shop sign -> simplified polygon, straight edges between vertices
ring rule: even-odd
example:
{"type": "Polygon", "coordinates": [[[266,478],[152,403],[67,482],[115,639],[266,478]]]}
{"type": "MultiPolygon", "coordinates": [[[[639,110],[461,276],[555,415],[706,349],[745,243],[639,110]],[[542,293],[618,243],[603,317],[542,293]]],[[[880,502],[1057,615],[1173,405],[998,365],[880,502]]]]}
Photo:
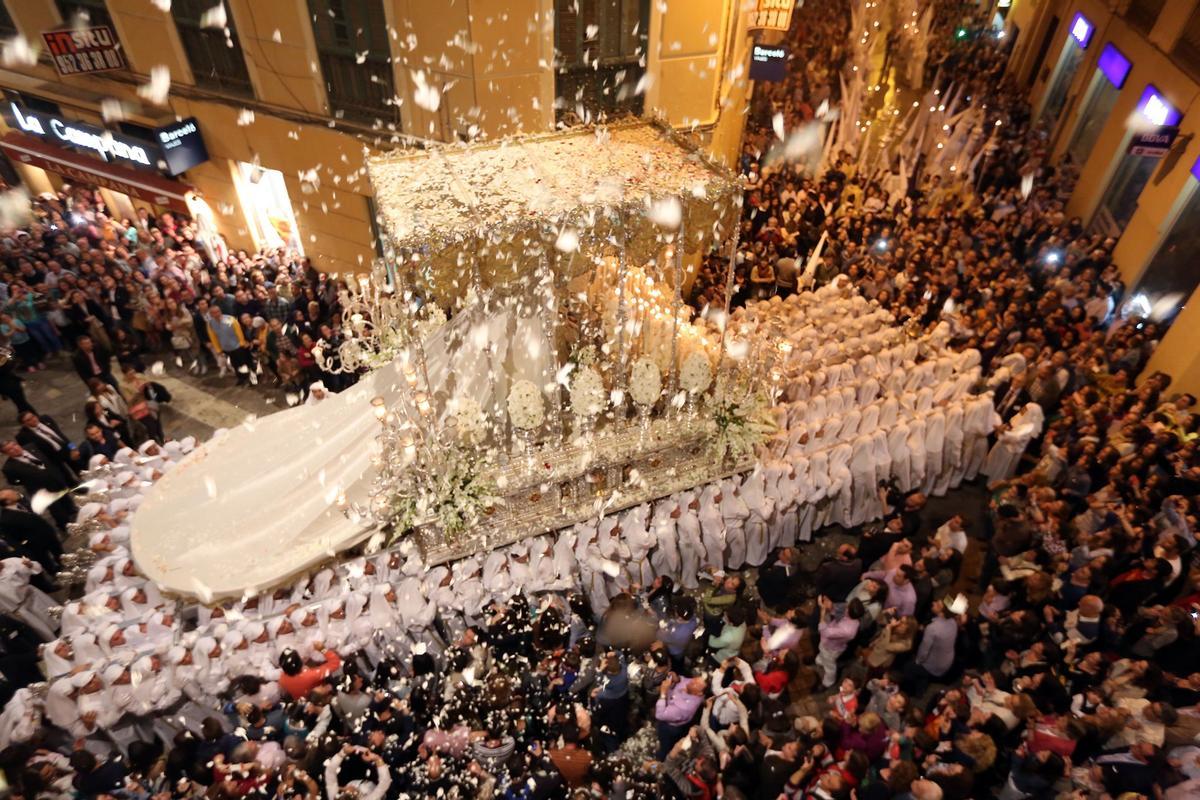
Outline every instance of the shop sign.
{"type": "Polygon", "coordinates": [[[756,0],[755,5],[750,12],[750,17],[748,26],[749,30],[770,30],[787,31],[790,26],[795,0],[756,0]]]}
{"type": "Polygon", "coordinates": [[[84,28],[71,28],[42,32],[43,39],[59,74],[63,76],[83,74],[122,69],[126,67],[119,40],[111,27],[106,25],[84,28]]]}
{"type": "Polygon", "coordinates": [[[9,107],[15,126],[24,133],[96,154],[103,160],[149,167],[155,167],[155,155],[153,147],[144,142],[84,123],[66,120],[54,115],[25,109],[10,101],[9,107]]]}
{"type": "Polygon", "coordinates": [[[1128,154],[1155,158],[1162,158],[1168,153],[1178,134],[1179,126],[1161,126],[1149,131],[1133,132],[1128,149],[1128,154]]]}
{"type": "Polygon", "coordinates": [[[749,74],[750,80],[777,81],[785,80],[787,76],[786,68],[788,52],[786,48],[780,45],[768,45],[754,44],[752,48],[749,74]]]}
{"type": "Polygon", "coordinates": [[[161,169],[172,175],[177,175],[192,167],[207,161],[209,157],[196,118],[190,118],[154,129],[155,141],[148,141],[80,122],[67,120],[55,115],[29,109],[9,100],[5,115],[16,129],[26,134],[98,156],[104,161],[143,168],[161,169]]]}
{"type": "Polygon", "coordinates": [[[169,174],[177,175],[193,167],[205,162],[209,159],[205,144],[199,129],[199,123],[193,116],[181,121],[155,129],[155,135],[169,174]]]}

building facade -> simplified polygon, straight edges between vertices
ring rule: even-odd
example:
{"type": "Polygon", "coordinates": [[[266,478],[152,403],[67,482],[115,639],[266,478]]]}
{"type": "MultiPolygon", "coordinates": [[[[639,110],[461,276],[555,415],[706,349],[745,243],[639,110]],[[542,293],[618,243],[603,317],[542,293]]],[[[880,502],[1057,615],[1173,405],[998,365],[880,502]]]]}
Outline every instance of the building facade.
{"type": "Polygon", "coordinates": [[[745,78],[749,47],[743,0],[698,0],[668,4],[636,0],[176,0],[0,0],[0,36],[9,41],[1,70],[0,169],[35,192],[51,190],[65,180],[86,180],[103,187],[109,207],[124,217],[143,204],[188,212],[216,230],[234,249],[287,245],[301,250],[327,272],[362,271],[380,251],[364,161],[368,153],[437,143],[553,130],[556,126],[624,112],[660,115],[678,127],[697,130],[717,156],[732,163],[738,152],[750,82],[745,78]],[[36,60],[20,58],[17,37],[38,51],[36,60]]]}
{"type": "Polygon", "coordinates": [[[1173,389],[1200,393],[1200,352],[1194,335],[1200,322],[1200,121],[1200,1],[1191,0],[1000,0],[993,5],[993,25],[1003,26],[1007,36],[1017,36],[1009,66],[1010,75],[1029,89],[1034,112],[1051,126],[1053,158],[1071,162],[1079,171],[1079,179],[1066,211],[1091,229],[1117,238],[1114,258],[1128,289],[1118,313],[1143,315],[1171,324],[1147,369],[1169,371],[1175,378],[1173,389]]]}

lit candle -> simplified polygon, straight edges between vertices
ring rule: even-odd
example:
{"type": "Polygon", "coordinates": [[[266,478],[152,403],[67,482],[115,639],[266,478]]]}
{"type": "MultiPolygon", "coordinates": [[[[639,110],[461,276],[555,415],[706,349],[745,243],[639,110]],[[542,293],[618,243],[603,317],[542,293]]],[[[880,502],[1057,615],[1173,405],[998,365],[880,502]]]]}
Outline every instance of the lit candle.
{"type": "Polygon", "coordinates": [[[387,410],[384,399],[380,396],[376,396],[370,401],[373,408],[373,412],[377,419],[383,421],[387,414],[387,410]]]}
{"type": "Polygon", "coordinates": [[[418,392],[414,397],[415,405],[422,416],[426,416],[431,412],[431,407],[427,395],[423,392],[418,392]]]}

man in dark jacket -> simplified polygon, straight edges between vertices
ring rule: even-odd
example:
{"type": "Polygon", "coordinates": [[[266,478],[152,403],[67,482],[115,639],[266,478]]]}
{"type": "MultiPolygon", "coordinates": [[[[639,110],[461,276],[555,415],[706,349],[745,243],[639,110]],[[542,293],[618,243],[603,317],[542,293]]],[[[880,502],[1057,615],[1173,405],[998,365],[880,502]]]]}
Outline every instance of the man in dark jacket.
{"type": "MultiPolygon", "coordinates": [[[[31,498],[39,490],[50,492],[64,492],[70,490],[76,483],[43,451],[34,444],[27,448],[15,441],[9,440],[0,445],[0,450],[7,458],[1,471],[10,484],[23,487],[31,498]]],[[[48,509],[60,530],[65,530],[66,525],[74,520],[77,511],[71,498],[63,495],[51,503],[48,509]]]]}
{"type": "Polygon", "coordinates": [[[14,551],[39,563],[43,568],[48,578],[58,572],[63,549],[55,529],[40,516],[32,512],[18,491],[4,488],[0,493],[0,536],[14,551]]]}
{"type": "Polygon", "coordinates": [[[16,435],[16,440],[24,447],[37,446],[52,460],[60,466],[73,479],[77,480],[79,472],[86,468],[86,464],[83,460],[79,450],[69,439],[55,420],[47,415],[39,415],[32,411],[26,411],[19,416],[21,426],[16,435]]]}
{"type": "Polygon", "coordinates": [[[815,578],[817,593],[828,597],[835,602],[845,602],[846,597],[860,581],[863,570],[863,563],[853,545],[843,544],[838,548],[836,558],[827,560],[818,568],[815,578]]]}
{"type": "Polygon", "coordinates": [[[91,378],[100,378],[115,388],[119,388],[116,379],[111,371],[112,354],[104,348],[97,345],[91,337],[86,334],[77,338],[78,349],[72,356],[72,362],[81,379],[86,384],[91,378]]]}

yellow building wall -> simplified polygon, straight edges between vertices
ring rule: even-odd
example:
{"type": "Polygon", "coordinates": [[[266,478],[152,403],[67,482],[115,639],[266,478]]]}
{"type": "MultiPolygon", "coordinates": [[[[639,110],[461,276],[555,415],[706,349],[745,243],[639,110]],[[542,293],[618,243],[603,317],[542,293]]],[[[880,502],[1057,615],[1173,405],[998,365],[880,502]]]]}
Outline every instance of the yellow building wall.
{"type": "Polygon", "coordinates": [[[1196,330],[1200,330],[1200,287],[1191,296],[1154,352],[1143,375],[1156,371],[1162,371],[1173,376],[1169,393],[1187,392],[1200,397],[1200,350],[1197,346],[1196,330]]]}
{"type": "Polygon", "coordinates": [[[554,122],[553,21],[551,0],[443,0],[434,4],[420,0],[392,0],[388,11],[399,22],[392,52],[397,56],[396,85],[403,99],[402,115],[407,133],[437,141],[452,141],[456,133],[466,133],[473,124],[487,138],[552,130],[554,122]],[[440,107],[434,112],[416,102],[418,72],[423,73],[426,84],[441,90],[440,107]]]}

